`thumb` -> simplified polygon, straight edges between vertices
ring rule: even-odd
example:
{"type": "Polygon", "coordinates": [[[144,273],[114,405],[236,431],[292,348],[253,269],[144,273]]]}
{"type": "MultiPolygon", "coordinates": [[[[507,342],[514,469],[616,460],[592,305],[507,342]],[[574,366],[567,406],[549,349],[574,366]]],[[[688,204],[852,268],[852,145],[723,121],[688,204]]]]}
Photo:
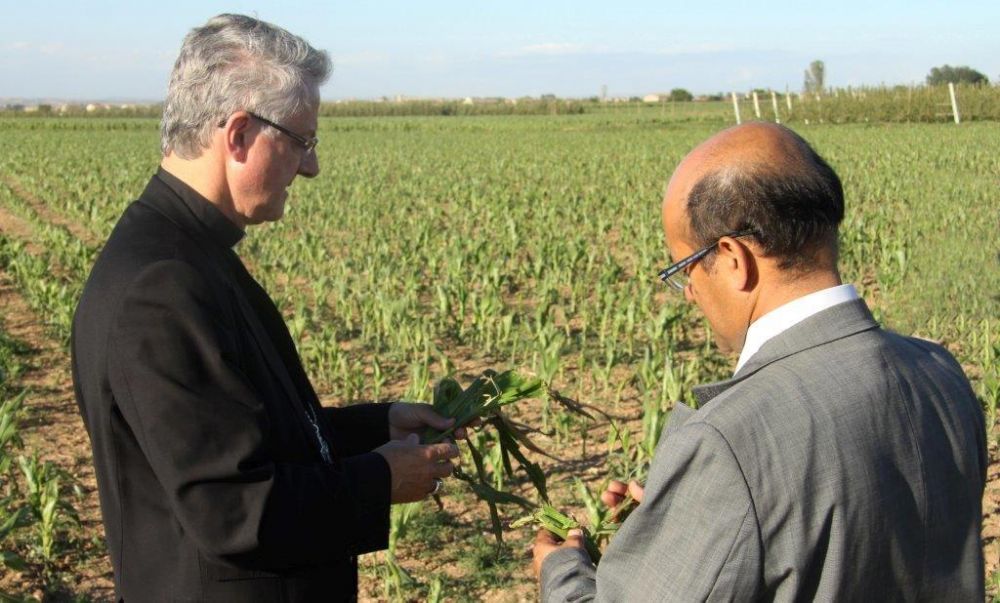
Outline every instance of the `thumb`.
{"type": "Polygon", "coordinates": [[[428,405],[423,405],[418,408],[419,417],[424,423],[437,430],[445,430],[451,427],[455,419],[442,416],[436,412],[428,405]]]}
{"type": "Polygon", "coordinates": [[[565,539],[565,546],[569,546],[581,549],[585,547],[583,529],[575,528],[569,530],[565,539]]]}
{"type": "Polygon", "coordinates": [[[644,487],[635,481],[631,481],[628,487],[629,492],[632,496],[634,500],[641,503],[643,499],[644,493],[644,487]]]}

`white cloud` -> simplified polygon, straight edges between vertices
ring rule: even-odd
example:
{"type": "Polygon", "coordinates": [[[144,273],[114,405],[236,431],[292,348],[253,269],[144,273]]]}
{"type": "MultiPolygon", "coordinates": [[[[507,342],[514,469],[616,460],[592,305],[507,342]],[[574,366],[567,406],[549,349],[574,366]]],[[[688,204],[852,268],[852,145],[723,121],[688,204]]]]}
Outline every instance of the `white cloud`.
{"type": "Polygon", "coordinates": [[[546,42],[544,43],[534,44],[523,46],[517,49],[508,51],[501,51],[495,55],[499,58],[510,58],[534,56],[558,56],[575,55],[602,51],[602,48],[575,43],[555,42],[546,42]]]}
{"type": "Polygon", "coordinates": [[[57,43],[45,43],[38,46],[37,49],[42,55],[54,56],[61,55],[65,49],[65,46],[61,43],[55,42],[57,43]]]}
{"type": "Polygon", "coordinates": [[[370,51],[341,54],[333,54],[331,58],[335,67],[340,66],[370,65],[377,64],[384,64],[390,62],[390,57],[387,53],[370,51]]]}
{"type": "Polygon", "coordinates": [[[577,54],[586,49],[583,44],[567,43],[551,43],[529,45],[522,48],[523,52],[531,54],[577,54]]]}
{"type": "Polygon", "coordinates": [[[732,43],[715,43],[675,44],[650,48],[612,48],[606,45],[601,45],[561,42],[545,42],[523,46],[513,50],[503,51],[493,54],[494,58],[516,58],[591,55],[624,55],[653,57],[674,56],[710,55],[733,51],[737,49],[732,43]]]}
{"type": "Polygon", "coordinates": [[[648,54],[673,56],[674,55],[708,55],[712,54],[733,51],[737,49],[734,45],[727,43],[696,43],[698,44],[675,45],[651,50],[648,54]]]}
{"type": "Polygon", "coordinates": [[[740,84],[746,84],[754,82],[758,75],[755,69],[743,66],[737,69],[734,77],[731,81],[740,84]]]}
{"type": "Polygon", "coordinates": [[[66,48],[64,44],[60,42],[45,42],[37,43],[22,41],[15,41],[6,44],[1,47],[5,51],[14,51],[23,54],[27,54],[51,56],[57,56],[65,54],[66,48]]]}
{"type": "Polygon", "coordinates": [[[116,48],[101,47],[91,48],[69,46],[61,42],[35,42],[16,41],[0,45],[0,51],[9,52],[8,58],[20,64],[37,63],[50,63],[54,61],[62,65],[83,66],[101,71],[149,66],[159,69],[164,65],[171,65],[175,57],[174,53],[156,49],[116,48]]]}

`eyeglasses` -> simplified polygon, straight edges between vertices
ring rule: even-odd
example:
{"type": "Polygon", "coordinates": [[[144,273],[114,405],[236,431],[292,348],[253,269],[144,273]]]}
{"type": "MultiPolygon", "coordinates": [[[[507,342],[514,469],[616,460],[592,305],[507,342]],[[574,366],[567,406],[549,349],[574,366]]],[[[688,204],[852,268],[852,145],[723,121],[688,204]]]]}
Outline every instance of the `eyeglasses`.
{"type": "MultiPolygon", "coordinates": [[[[307,138],[296,133],[283,126],[276,123],[252,112],[246,112],[252,117],[284,134],[290,138],[303,148],[306,154],[313,151],[318,143],[318,137],[307,138]]],[[[226,119],[218,124],[218,127],[225,127],[226,119]]]]}
{"type": "Polygon", "coordinates": [[[688,256],[660,271],[659,278],[674,289],[678,291],[684,291],[689,283],[689,268],[706,256],[715,249],[721,239],[725,237],[738,237],[756,235],[756,230],[747,230],[737,231],[724,235],[710,245],[700,249],[688,256]]]}

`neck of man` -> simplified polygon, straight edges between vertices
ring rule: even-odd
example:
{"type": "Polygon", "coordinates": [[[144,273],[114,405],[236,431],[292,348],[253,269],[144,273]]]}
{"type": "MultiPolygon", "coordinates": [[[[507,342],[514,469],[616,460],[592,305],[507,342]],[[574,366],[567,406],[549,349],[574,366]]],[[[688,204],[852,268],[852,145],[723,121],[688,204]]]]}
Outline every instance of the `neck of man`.
{"type": "Polygon", "coordinates": [[[762,283],[769,282],[769,286],[762,287],[754,305],[750,317],[750,324],[772,311],[790,302],[815,292],[843,284],[838,271],[834,268],[793,275],[785,274],[774,275],[768,279],[762,279],[762,283]]]}
{"type": "Polygon", "coordinates": [[[242,229],[246,229],[246,223],[235,209],[230,191],[227,182],[225,167],[222,161],[215,157],[211,148],[206,150],[199,157],[192,159],[184,159],[172,153],[165,155],[161,161],[161,167],[186,184],[219,209],[222,214],[242,229]]]}

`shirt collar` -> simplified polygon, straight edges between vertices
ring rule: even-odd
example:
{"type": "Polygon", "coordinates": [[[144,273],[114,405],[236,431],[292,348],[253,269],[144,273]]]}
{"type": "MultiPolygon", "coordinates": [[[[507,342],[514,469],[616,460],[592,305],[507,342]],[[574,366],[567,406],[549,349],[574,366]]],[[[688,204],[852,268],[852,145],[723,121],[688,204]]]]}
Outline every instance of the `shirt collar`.
{"type": "Polygon", "coordinates": [[[841,303],[859,299],[859,295],[852,284],[844,284],[814,292],[785,304],[769,312],[750,325],[734,374],[738,372],[755,353],[768,341],[798,323],[826,309],[841,303]]]}
{"type": "Polygon", "coordinates": [[[225,247],[234,247],[245,235],[245,231],[230,220],[211,202],[184,182],[160,166],[155,176],[181,199],[194,216],[205,228],[213,240],[225,247]]]}

